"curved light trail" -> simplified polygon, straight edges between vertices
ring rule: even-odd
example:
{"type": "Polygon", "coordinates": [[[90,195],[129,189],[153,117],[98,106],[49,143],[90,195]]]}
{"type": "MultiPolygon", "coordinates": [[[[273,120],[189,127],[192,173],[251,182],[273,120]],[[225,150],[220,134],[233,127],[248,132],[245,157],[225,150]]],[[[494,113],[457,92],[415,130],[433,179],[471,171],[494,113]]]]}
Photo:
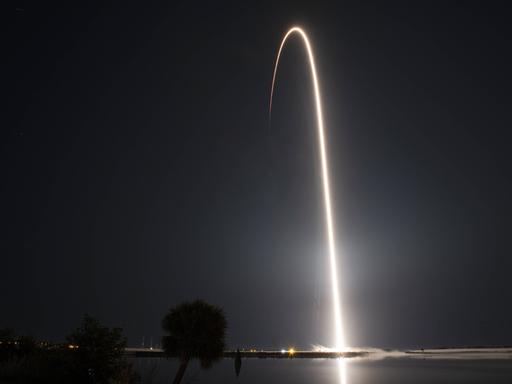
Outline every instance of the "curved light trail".
{"type": "Polygon", "coordinates": [[[328,244],[330,264],[335,330],[335,346],[336,350],[341,351],[345,345],[342,323],[340,297],[337,270],[336,250],[333,226],[333,217],[331,205],[330,188],[327,151],[326,149],[321,99],[314,57],[310,42],[305,32],[299,27],[291,27],[283,37],[277,56],[273,74],[269,107],[269,120],[271,117],[273,96],[277,71],[281,54],[284,46],[288,38],[293,34],[299,35],[304,43],[308,56],[313,84],[317,119],[318,134],[321,162],[323,188],[328,244]]]}

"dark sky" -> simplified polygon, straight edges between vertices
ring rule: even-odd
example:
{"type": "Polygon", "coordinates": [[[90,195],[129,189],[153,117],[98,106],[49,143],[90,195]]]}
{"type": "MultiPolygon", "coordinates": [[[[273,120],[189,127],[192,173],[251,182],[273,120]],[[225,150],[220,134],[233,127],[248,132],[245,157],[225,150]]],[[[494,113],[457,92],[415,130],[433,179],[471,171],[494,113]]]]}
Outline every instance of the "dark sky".
{"type": "Polygon", "coordinates": [[[296,38],[287,45],[280,68],[271,128],[268,123],[268,98],[274,60],[280,39],[288,27],[298,23],[309,32],[317,57],[325,111],[339,249],[344,318],[348,343],[355,346],[402,347],[450,345],[512,344],[511,141],[512,34],[509,9],[489,2],[356,2],[267,3],[169,2],[164,5],[108,5],[73,9],[23,3],[13,5],[4,53],[7,101],[1,131],[1,324],[42,338],[61,339],[88,313],[111,325],[123,326],[131,346],[160,335],[160,321],[168,308],[183,300],[203,298],[224,308],[229,322],[229,346],[264,347],[331,345],[333,340],[331,302],[311,82],[302,45],[296,38]]]}

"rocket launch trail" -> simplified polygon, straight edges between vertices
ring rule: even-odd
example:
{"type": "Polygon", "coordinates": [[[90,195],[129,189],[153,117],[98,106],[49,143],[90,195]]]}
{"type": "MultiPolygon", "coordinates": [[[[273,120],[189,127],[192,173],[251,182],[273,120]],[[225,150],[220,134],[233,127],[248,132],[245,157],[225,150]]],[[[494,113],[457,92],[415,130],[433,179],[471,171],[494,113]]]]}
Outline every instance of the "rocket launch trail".
{"type": "Polygon", "coordinates": [[[318,140],[321,164],[321,171],[325,211],[325,216],[330,266],[334,317],[335,339],[335,350],[342,350],[345,346],[342,322],[340,296],[338,280],[336,247],[334,235],[330,185],[328,164],[328,157],[326,148],[321,98],[313,51],[309,40],[304,30],[299,27],[291,27],[284,36],[282,40],[278,51],[273,74],[269,106],[269,121],[271,118],[273,97],[278,67],[282,51],[289,37],[293,35],[297,35],[301,37],[306,49],[307,55],[309,61],[313,85],[317,122],[318,140]]]}

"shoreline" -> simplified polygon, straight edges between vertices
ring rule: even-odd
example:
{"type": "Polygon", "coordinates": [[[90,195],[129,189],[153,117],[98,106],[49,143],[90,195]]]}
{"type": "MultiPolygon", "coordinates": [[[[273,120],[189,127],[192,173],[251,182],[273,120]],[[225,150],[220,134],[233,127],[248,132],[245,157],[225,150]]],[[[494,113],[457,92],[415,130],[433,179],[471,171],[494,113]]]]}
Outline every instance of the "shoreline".
{"type": "MultiPolygon", "coordinates": [[[[444,359],[512,359],[512,347],[495,347],[491,348],[487,347],[478,348],[448,348],[397,350],[362,349],[356,350],[339,352],[325,351],[282,351],[264,350],[240,351],[241,358],[276,359],[339,359],[337,358],[350,359],[377,360],[388,358],[412,358],[433,359],[437,358],[444,359]]],[[[166,358],[162,349],[140,348],[125,348],[125,356],[140,358],[166,358]]],[[[223,358],[235,358],[238,352],[229,350],[224,352],[223,358]]]]}

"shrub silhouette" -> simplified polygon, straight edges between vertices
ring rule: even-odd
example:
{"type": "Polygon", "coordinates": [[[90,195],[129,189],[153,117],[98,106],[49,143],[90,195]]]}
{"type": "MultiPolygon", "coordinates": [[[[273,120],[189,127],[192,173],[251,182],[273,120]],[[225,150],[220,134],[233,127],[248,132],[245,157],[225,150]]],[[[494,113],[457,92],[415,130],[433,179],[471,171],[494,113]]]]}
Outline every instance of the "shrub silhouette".
{"type": "Polygon", "coordinates": [[[135,381],[135,374],[132,380],[126,380],[126,376],[127,372],[131,372],[131,367],[126,361],[124,357],[124,352],[126,345],[126,340],[122,333],[122,328],[109,328],[101,324],[95,319],[87,315],[85,315],[80,326],[66,338],[69,344],[76,347],[70,351],[73,355],[71,368],[72,376],[75,382],[81,382],[108,383],[112,381],[116,382],[123,378],[124,382],[135,381]]]}

